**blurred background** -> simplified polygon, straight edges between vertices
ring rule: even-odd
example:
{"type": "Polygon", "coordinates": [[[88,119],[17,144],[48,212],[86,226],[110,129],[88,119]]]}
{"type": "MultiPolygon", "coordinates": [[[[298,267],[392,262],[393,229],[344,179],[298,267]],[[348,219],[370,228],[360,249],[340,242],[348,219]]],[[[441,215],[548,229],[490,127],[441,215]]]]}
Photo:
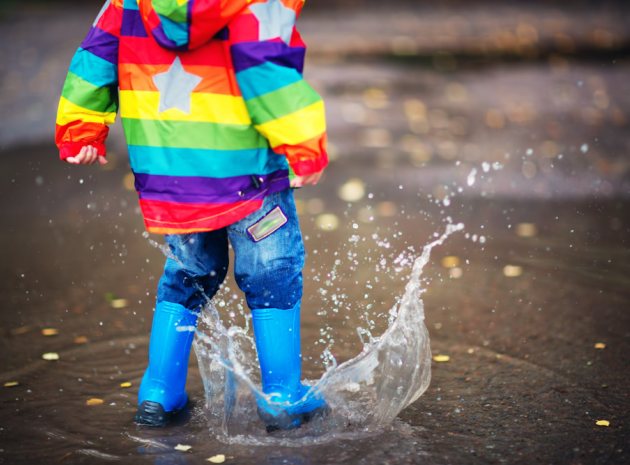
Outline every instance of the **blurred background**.
{"type": "MultiPolygon", "coordinates": [[[[628,463],[630,304],[630,1],[538,1],[309,0],[298,24],[308,45],[306,77],[327,101],[331,164],[320,186],[296,192],[309,258],[307,263],[304,332],[306,375],[317,378],[322,372],[321,352],[328,346],[341,363],[359,352],[358,325],[378,334],[387,326],[387,312],[403,291],[411,260],[447,222],[464,222],[467,228],[436,250],[424,277],[426,314],[435,356],[433,382],[427,393],[400,415],[400,421],[377,441],[342,442],[303,451],[229,447],[239,463],[533,463],[628,463]]],[[[150,463],[167,449],[142,449],[138,437],[168,445],[187,440],[204,452],[227,447],[210,442],[200,412],[185,429],[142,435],[129,423],[145,358],[156,284],[164,256],[144,235],[119,123],[111,130],[109,164],[104,167],[68,167],[59,162],[53,138],[56,107],[69,61],[99,9],[101,1],[4,1],[0,2],[0,150],[3,259],[0,263],[0,285],[4,298],[0,321],[0,382],[0,463],[45,463],[43,456],[74,463],[113,460],[150,463]],[[89,396],[106,400],[101,410],[85,406],[89,396]],[[49,352],[60,356],[54,363],[41,358],[49,352]]],[[[217,305],[243,309],[234,284],[228,281],[217,305]]],[[[190,390],[195,398],[203,395],[193,360],[190,390]]],[[[162,463],[201,463],[205,456],[180,457],[162,463]]]]}

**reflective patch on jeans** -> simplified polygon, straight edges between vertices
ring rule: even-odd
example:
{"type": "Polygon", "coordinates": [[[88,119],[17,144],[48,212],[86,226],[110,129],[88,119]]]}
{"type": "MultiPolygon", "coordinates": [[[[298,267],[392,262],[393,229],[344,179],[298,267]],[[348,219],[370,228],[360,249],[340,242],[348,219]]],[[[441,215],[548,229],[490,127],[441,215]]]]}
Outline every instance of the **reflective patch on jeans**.
{"type": "Polygon", "coordinates": [[[281,208],[277,206],[255,224],[246,229],[254,241],[258,242],[267,237],[277,230],[282,226],[288,222],[288,220],[281,208]]]}

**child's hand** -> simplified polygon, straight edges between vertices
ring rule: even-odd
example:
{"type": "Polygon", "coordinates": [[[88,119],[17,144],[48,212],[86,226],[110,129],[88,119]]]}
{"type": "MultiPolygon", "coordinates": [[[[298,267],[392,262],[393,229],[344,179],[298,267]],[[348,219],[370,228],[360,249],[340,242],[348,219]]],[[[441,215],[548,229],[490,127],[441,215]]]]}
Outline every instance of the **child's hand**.
{"type": "Polygon", "coordinates": [[[96,148],[90,145],[86,145],[88,146],[84,146],[76,156],[66,158],[66,161],[71,164],[93,164],[97,159],[100,165],[103,165],[109,162],[107,160],[104,156],[99,156],[96,148]]]}
{"type": "Polygon", "coordinates": [[[312,174],[304,176],[300,176],[296,175],[290,182],[290,186],[294,188],[301,187],[308,185],[316,185],[319,181],[323,173],[323,169],[322,171],[312,174]]]}

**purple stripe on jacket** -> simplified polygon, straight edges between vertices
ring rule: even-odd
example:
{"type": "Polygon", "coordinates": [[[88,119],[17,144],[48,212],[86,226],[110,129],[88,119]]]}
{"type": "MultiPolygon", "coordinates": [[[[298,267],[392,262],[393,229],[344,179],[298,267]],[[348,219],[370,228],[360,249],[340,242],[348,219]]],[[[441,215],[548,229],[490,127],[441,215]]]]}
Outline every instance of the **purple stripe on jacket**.
{"type": "Polygon", "coordinates": [[[270,62],[278,65],[295,69],[302,75],[304,65],[305,51],[305,47],[289,47],[285,43],[281,42],[248,42],[236,44],[231,47],[234,67],[236,72],[242,71],[249,68],[260,65],[266,62],[270,62]]]}
{"type": "Polygon", "coordinates": [[[139,10],[128,9],[124,9],[123,12],[121,28],[121,36],[140,37],[148,37],[141,15],[139,10]]]}
{"type": "Polygon", "coordinates": [[[118,65],[118,47],[119,39],[115,36],[104,31],[98,27],[92,27],[80,47],[89,51],[93,54],[113,64],[118,65]]]}
{"type": "Polygon", "coordinates": [[[135,186],[141,199],[167,201],[183,203],[230,203],[253,199],[260,196],[262,192],[267,191],[264,195],[283,190],[289,187],[288,170],[279,170],[266,175],[244,176],[221,178],[154,175],[135,173],[135,186]]]}

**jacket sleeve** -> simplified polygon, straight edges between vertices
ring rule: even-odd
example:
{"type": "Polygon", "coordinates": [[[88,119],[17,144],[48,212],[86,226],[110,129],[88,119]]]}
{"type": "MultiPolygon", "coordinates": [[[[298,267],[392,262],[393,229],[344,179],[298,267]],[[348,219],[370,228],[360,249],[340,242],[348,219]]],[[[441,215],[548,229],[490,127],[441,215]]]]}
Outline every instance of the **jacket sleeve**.
{"type": "Polygon", "coordinates": [[[56,124],[55,142],[59,149],[61,160],[76,155],[83,146],[90,145],[96,147],[99,155],[106,155],[105,142],[109,130],[108,126],[114,123],[118,107],[118,50],[122,15],[121,0],[108,0],[103,6],[93,25],[72,59],[59,103],[56,124]]]}
{"type": "Polygon", "coordinates": [[[304,176],[321,171],[328,163],[326,148],[326,124],[324,104],[321,97],[302,77],[306,47],[295,27],[295,21],[305,0],[253,0],[249,7],[229,24],[230,49],[237,82],[255,128],[266,138],[275,152],[286,156],[292,170],[298,175],[304,176]]]}

